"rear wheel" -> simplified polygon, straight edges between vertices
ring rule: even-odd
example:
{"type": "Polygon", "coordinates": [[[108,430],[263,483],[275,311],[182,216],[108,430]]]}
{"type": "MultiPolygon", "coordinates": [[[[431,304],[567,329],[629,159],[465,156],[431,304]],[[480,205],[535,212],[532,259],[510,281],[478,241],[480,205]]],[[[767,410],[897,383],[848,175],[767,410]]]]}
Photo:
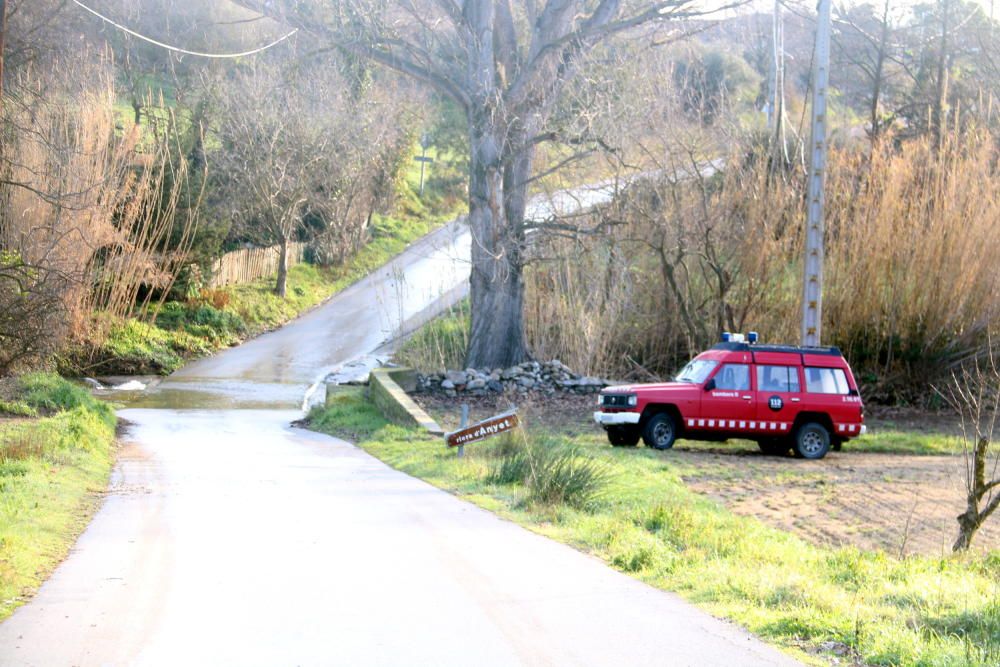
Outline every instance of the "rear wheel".
{"type": "Polygon", "coordinates": [[[611,426],[607,428],[607,436],[609,441],[612,446],[621,447],[625,446],[632,447],[636,446],[640,438],[639,430],[637,426],[611,426]]]}
{"type": "Polygon", "coordinates": [[[775,438],[762,439],[758,441],[758,446],[763,454],[771,456],[783,456],[787,455],[791,446],[788,440],[775,438]]]}
{"type": "Polygon", "coordinates": [[[797,429],[794,438],[793,449],[796,457],[815,460],[823,458],[829,450],[831,445],[831,436],[826,427],[816,422],[806,422],[797,429]]]}
{"type": "Polygon", "coordinates": [[[658,413],[648,420],[641,435],[646,446],[656,449],[663,450],[670,449],[673,445],[676,439],[677,431],[676,421],[672,415],[668,413],[658,413]]]}

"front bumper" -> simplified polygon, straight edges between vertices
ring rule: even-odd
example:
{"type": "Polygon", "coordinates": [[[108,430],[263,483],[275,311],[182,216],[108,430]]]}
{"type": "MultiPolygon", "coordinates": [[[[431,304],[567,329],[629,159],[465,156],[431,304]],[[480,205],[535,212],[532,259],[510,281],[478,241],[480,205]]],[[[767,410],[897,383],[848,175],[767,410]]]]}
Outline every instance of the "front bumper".
{"type": "Polygon", "coordinates": [[[624,425],[634,425],[639,423],[641,415],[639,413],[627,412],[607,413],[598,411],[593,413],[595,422],[603,426],[624,425]]]}

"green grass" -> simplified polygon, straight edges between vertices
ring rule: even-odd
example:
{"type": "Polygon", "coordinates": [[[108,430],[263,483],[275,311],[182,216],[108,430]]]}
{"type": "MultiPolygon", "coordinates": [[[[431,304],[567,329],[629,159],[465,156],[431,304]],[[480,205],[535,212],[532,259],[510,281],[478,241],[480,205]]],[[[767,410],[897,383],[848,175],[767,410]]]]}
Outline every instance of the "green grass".
{"type": "Polygon", "coordinates": [[[432,372],[463,368],[468,344],[470,313],[470,304],[468,299],[464,299],[446,312],[423,326],[401,346],[394,356],[399,363],[427,372],[432,372]]]}
{"type": "Polygon", "coordinates": [[[924,455],[951,455],[961,451],[962,445],[960,438],[943,433],[933,432],[921,432],[899,429],[889,426],[876,425],[869,425],[869,431],[866,435],[848,442],[844,446],[845,450],[855,452],[907,454],[924,455]]]}
{"type": "Polygon", "coordinates": [[[106,487],[113,460],[113,444],[116,420],[110,407],[92,397],[88,392],[52,374],[31,374],[20,378],[20,402],[50,417],[0,424],[0,620],[6,618],[34,590],[65,556],[97,504],[106,487]]]}
{"type": "Polygon", "coordinates": [[[752,518],[736,516],[717,503],[687,489],[671,460],[650,449],[610,449],[599,435],[577,437],[564,443],[603,467],[607,477],[603,492],[582,509],[565,503],[530,503],[524,484],[496,483],[495,468],[502,442],[471,445],[460,460],[437,439],[387,423],[359,392],[345,392],[335,398],[331,409],[314,411],[312,426],[320,431],[357,435],[361,447],[396,468],[426,480],[541,533],[581,549],[654,586],[676,592],[718,616],[728,618],[810,663],[825,664],[820,646],[829,641],[845,646],[858,660],[871,665],[994,665],[1000,663],[1000,554],[897,558],[886,553],[818,547],[752,518]]]}

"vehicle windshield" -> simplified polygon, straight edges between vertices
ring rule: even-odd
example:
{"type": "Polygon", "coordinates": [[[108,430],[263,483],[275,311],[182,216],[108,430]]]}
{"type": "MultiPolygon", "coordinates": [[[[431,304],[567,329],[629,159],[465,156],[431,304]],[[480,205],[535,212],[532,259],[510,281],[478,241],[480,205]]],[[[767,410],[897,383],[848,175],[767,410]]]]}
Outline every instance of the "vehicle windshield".
{"type": "Polygon", "coordinates": [[[695,359],[688,363],[675,378],[675,381],[700,384],[704,382],[718,364],[718,362],[713,360],[695,359]]]}

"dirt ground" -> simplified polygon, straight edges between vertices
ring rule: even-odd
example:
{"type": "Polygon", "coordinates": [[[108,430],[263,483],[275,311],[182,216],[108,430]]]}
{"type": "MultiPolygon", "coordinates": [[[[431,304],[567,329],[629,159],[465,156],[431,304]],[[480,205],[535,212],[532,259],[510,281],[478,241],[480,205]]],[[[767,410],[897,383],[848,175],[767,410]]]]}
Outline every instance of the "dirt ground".
{"type": "MultiPolygon", "coordinates": [[[[820,462],[762,455],[753,442],[701,443],[679,440],[673,449],[660,455],[674,459],[690,488],[718,500],[738,514],[754,516],[771,525],[792,532],[813,543],[836,546],[852,545],[862,549],[881,549],[895,555],[921,554],[936,555],[949,554],[958,529],[955,517],[965,508],[961,456],[928,456],[853,452],[849,442],[841,452],[831,452],[820,462]]],[[[522,395],[517,398],[518,411],[525,423],[570,435],[600,434],[600,429],[590,420],[596,399],[591,396],[554,396],[522,395]]],[[[876,410],[867,421],[874,430],[884,424],[900,430],[948,432],[954,425],[948,415],[929,415],[913,410],[876,410]]],[[[460,409],[458,400],[418,395],[414,397],[446,429],[458,428],[460,409]]],[[[472,422],[512,407],[510,399],[488,397],[468,400],[472,422]]],[[[978,534],[972,546],[977,551],[1000,549],[1000,520],[991,520],[978,534]]]]}

